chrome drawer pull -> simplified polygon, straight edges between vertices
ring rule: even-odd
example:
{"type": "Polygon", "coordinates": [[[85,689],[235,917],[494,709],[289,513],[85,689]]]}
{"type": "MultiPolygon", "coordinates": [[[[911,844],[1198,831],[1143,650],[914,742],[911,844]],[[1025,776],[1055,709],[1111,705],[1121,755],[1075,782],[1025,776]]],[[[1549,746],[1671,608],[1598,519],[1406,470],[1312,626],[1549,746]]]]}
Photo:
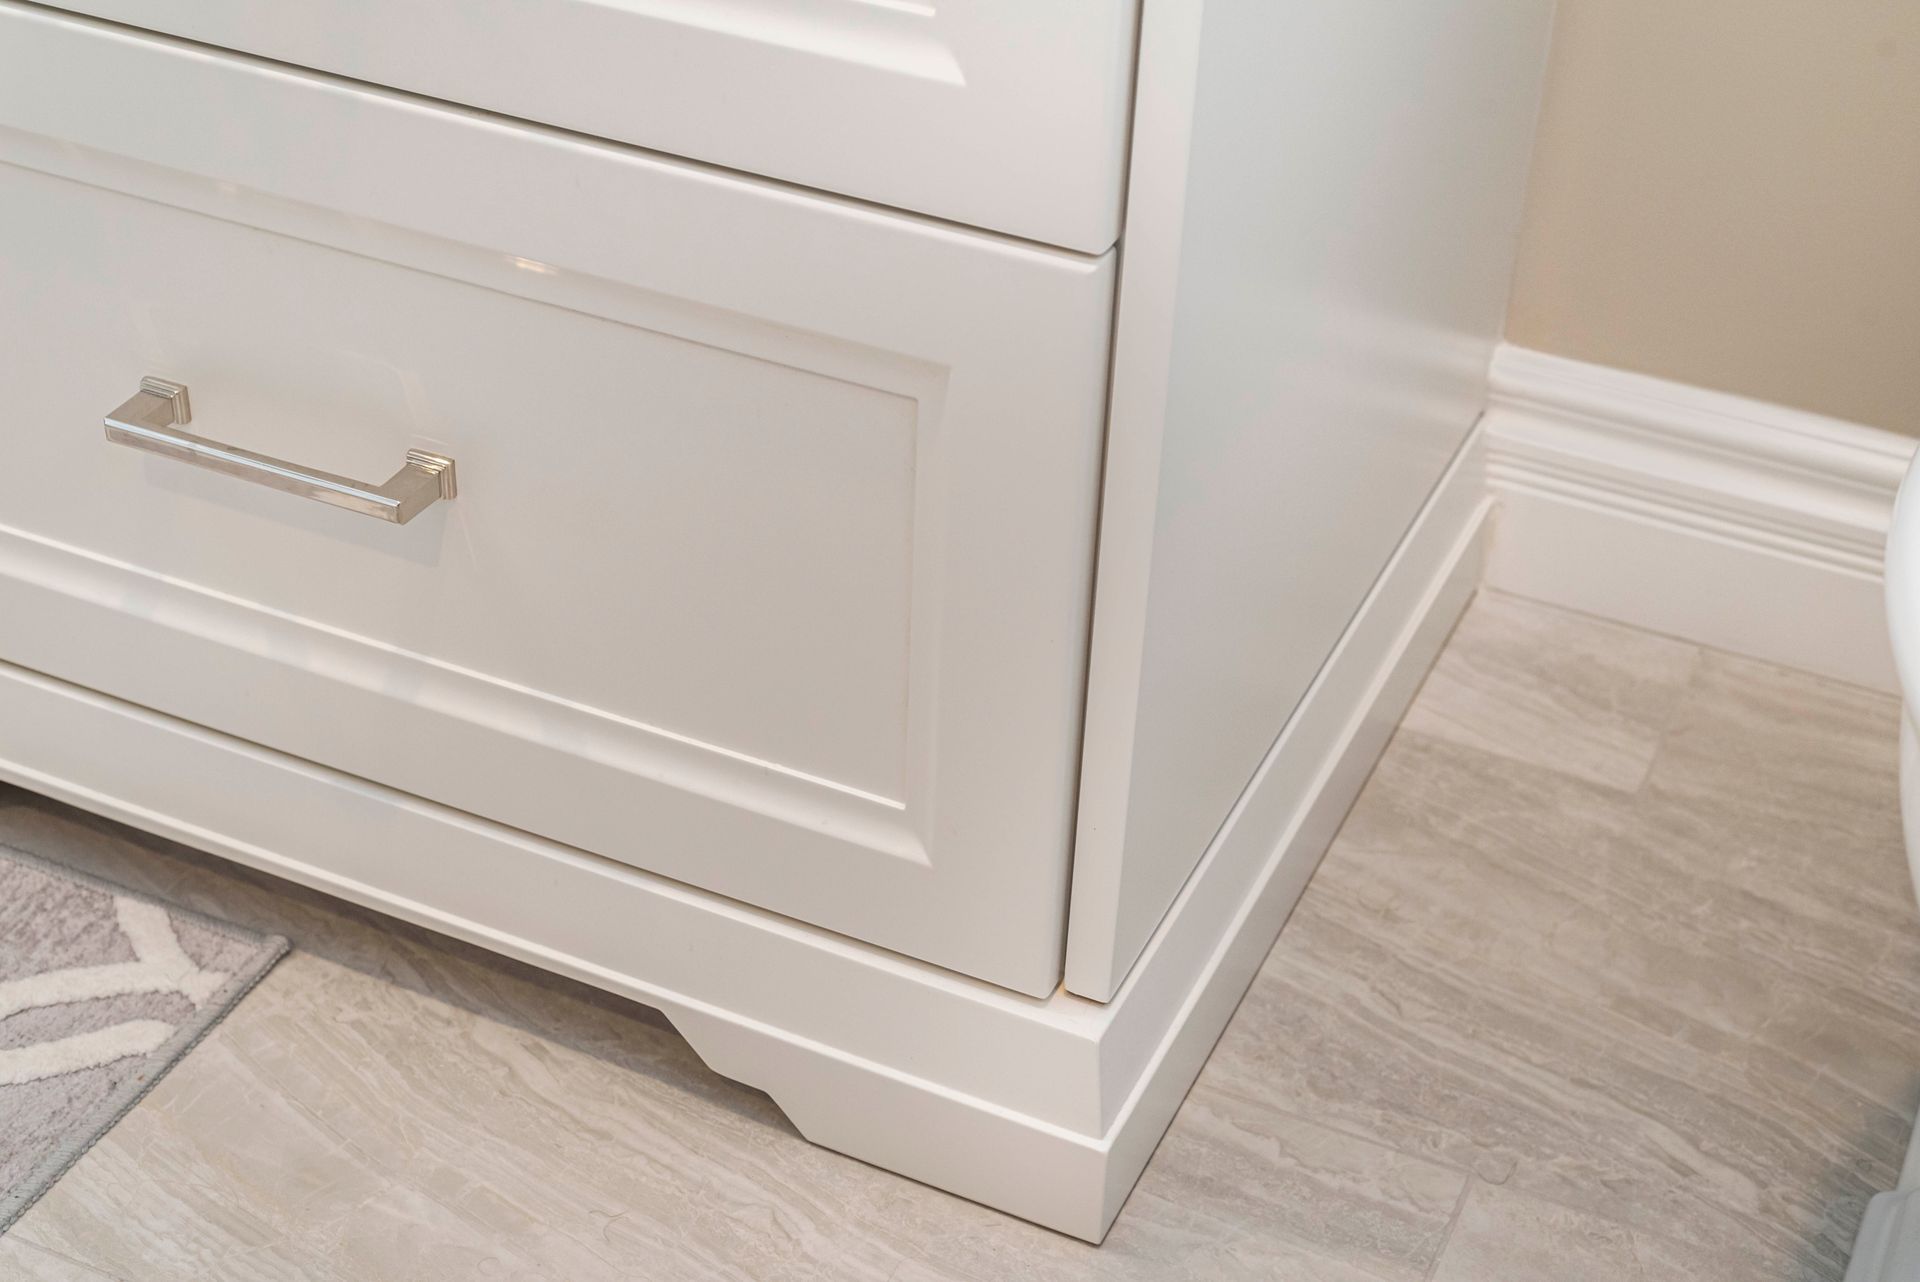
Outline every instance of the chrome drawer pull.
{"type": "Polygon", "coordinates": [[[454,459],[410,448],[403,468],[379,486],[313,469],[308,469],[176,429],[191,421],[187,386],[154,377],[142,378],[140,391],[104,419],[106,439],[393,523],[404,524],[439,499],[453,499],[456,494],[454,459]]]}

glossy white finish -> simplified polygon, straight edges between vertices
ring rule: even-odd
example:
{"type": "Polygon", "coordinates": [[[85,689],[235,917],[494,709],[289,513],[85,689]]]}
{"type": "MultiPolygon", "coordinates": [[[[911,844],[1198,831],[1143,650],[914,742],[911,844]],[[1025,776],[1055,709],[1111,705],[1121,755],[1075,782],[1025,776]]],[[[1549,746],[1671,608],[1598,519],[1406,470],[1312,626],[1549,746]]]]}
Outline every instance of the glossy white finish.
{"type": "MultiPolygon", "coordinates": [[[[1920,1272],[1920,1192],[1906,1190],[1882,1193],[1872,1199],[1865,1210],[1843,1282],[1907,1282],[1920,1272]]],[[[1910,1150],[1909,1165],[1914,1161],[1910,1150]]]]}
{"type": "Polygon", "coordinates": [[[1709,645],[1881,689],[1895,690],[1894,658],[1883,622],[1882,565],[1897,489],[1915,453],[1913,439],[1862,425],[1531,351],[1504,346],[1494,361],[1488,430],[1492,484],[1503,508],[1488,581],[1506,590],[1709,645]]]}
{"type": "MultiPolygon", "coordinates": [[[[1920,479],[1920,465],[1910,464],[1898,491],[1885,545],[1885,608],[1903,706],[1900,735],[1900,787],[1904,842],[1916,893],[1920,896],[1920,730],[1915,727],[1915,707],[1920,701],[1920,479]]],[[[1874,1196],[1863,1215],[1844,1282],[1903,1282],[1920,1271],[1920,1128],[1910,1138],[1897,1188],[1874,1196]]]]}
{"type": "Polygon", "coordinates": [[[1031,999],[0,662],[0,778],[635,998],[665,1012],[714,1069],[765,1089],[812,1140],[1095,1242],[1118,1211],[1478,578],[1487,509],[1476,452],[1461,458],[1383,576],[1117,998],[1104,1006],[1062,993],[1031,999]]]}
{"type": "Polygon", "coordinates": [[[0,255],[0,347],[7,365],[9,449],[0,483],[0,658],[509,825],[1039,995],[1057,984],[1077,753],[1111,264],[866,209],[8,4],[0,26],[0,235],[34,252],[0,255]],[[459,458],[461,496],[396,529],[106,444],[98,421],[144,373],[191,384],[196,428],[260,452],[368,475],[416,445],[459,458]]]}
{"type": "MultiPolygon", "coordinates": [[[[1903,700],[1905,710],[1901,720],[1899,757],[1901,805],[1904,843],[1917,898],[1920,898],[1920,727],[1916,727],[1910,695],[1903,700]]],[[[1902,1187],[1920,1188],[1920,1150],[1912,1146],[1920,1143],[1920,1129],[1916,1129],[1915,1135],[1903,1172],[1902,1187]]],[[[1896,606],[1889,601],[1889,614],[1905,616],[1900,626],[1910,628],[1913,606],[1906,601],[1896,606]]]]}
{"type": "Polygon", "coordinates": [[[324,0],[272,5],[254,0],[57,0],[59,7],[475,107],[1094,253],[1113,246],[1118,230],[1135,21],[1134,0],[963,0],[936,4],[879,0],[324,0]]]}
{"type": "Polygon", "coordinates": [[[1146,0],[1120,300],[1066,985],[1097,1000],[1113,994],[1348,623],[1483,404],[1486,365],[1502,322],[1552,6],[1544,0],[1458,0],[1413,6],[1378,0],[1334,4],[1308,0],[1146,0]]]}

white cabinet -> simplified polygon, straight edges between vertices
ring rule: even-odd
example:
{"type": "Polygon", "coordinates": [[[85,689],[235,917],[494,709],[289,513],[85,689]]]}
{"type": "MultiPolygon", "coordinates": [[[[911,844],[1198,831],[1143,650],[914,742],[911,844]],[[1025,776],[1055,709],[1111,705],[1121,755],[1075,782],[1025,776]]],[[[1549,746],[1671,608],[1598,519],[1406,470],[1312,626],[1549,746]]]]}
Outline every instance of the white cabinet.
{"type": "Polygon", "coordinates": [[[1111,292],[1111,259],[1052,252],[434,112],[256,66],[7,12],[0,47],[0,108],[39,131],[1,142],[0,237],[35,250],[0,260],[0,346],[39,355],[11,375],[12,465],[0,475],[1,553],[21,569],[0,585],[0,648],[18,663],[411,793],[1040,996],[1059,976],[1111,292]],[[195,433],[333,472],[386,476],[414,446],[456,458],[461,495],[399,529],[104,443],[85,429],[150,374],[189,385],[195,433]],[[495,200],[500,173],[552,176],[591,201],[495,200]],[[451,236],[408,235],[366,214],[434,221],[434,207],[491,205],[451,236]],[[137,121],[154,93],[171,102],[155,139],[137,121]],[[329,202],[291,211],[273,199],[294,192],[329,202]],[[622,209],[619,244],[604,245],[608,208],[622,209]],[[247,148],[222,137],[244,119],[247,148]]]}
{"type": "Polygon", "coordinates": [[[0,352],[9,391],[0,474],[0,776],[633,996],[669,1013],[714,1068],[764,1087],[820,1142],[1090,1238],[1105,1231],[1473,580],[1486,505],[1470,435],[1503,294],[1546,26],[1544,4],[1445,0],[1412,20],[1391,0],[877,5],[845,0],[361,4],[66,4],[108,19],[0,0],[0,352]],[[454,459],[457,491],[397,525],[310,499],[394,471],[412,450],[454,459]],[[149,376],[187,385],[192,416],[141,430],[220,443],[130,449],[101,424],[149,376]]]}
{"type": "Polygon", "coordinates": [[[1094,653],[1066,985],[1101,1001],[1113,995],[1351,622],[1479,414],[1493,336],[1501,331],[1544,50],[1546,7],[1503,0],[1452,0],[1442,4],[1316,3],[1149,5],[1116,352],[1094,653]]]}

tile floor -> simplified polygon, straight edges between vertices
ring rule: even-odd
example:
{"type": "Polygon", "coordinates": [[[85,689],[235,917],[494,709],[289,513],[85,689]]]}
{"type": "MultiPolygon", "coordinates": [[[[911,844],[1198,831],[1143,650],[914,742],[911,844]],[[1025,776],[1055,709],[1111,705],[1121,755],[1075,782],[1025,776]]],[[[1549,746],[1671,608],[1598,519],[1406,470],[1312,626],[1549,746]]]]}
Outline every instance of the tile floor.
{"type": "Polygon", "coordinates": [[[1491,594],[1465,618],[1103,1248],[1097,1250],[806,1145],[762,1095],[709,1075],[660,1016],[618,1000],[18,793],[0,790],[0,839],[293,940],[297,951],[0,1242],[0,1277],[11,1279],[898,1279],[1277,1279],[1486,1282],[1514,1279],[1839,1279],[1865,1198],[1892,1183],[1920,1093],[1920,927],[1899,844],[1894,699],[1491,594]]]}

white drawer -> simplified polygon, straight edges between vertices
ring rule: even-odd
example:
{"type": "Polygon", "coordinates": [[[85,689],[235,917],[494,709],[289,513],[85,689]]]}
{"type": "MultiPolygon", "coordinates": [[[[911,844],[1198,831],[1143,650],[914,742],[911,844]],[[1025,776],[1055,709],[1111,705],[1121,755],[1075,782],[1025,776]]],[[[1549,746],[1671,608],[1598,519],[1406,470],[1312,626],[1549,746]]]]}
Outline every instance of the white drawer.
{"type": "Polygon", "coordinates": [[[0,658],[405,791],[1029,992],[1057,982],[1078,740],[1112,264],[921,222],[129,33],[5,8],[0,23],[0,345],[8,406],[0,434],[0,658]],[[414,446],[456,458],[460,495],[397,527],[107,442],[99,421],[151,373],[190,386],[194,432],[335,473],[383,479],[414,446]]]}
{"type": "Polygon", "coordinates": [[[310,0],[276,5],[250,0],[55,0],[59,7],[256,55],[1085,251],[1102,252],[1117,239],[1131,83],[1137,0],[963,0],[936,4],[887,0],[310,0]]]}

